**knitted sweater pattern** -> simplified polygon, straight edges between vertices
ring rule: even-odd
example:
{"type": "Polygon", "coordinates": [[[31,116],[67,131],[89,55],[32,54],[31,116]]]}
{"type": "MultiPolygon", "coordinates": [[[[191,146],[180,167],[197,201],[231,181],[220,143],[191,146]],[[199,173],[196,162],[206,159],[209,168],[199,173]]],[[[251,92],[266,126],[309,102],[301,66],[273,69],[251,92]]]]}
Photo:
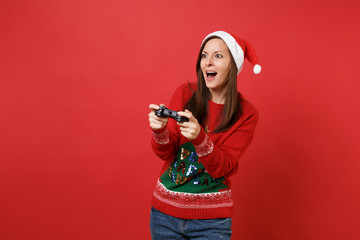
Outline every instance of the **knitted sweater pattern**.
{"type": "MultiPolygon", "coordinates": [[[[189,219],[205,219],[231,217],[233,212],[233,201],[231,195],[231,183],[229,177],[237,171],[239,158],[251,142],[258,117],[256,109],[239,94],[243,110],[242,116],[229,130],[216,134],[206,131],[202,128],[197,138],[190,141],[181,135],[179,127],[173,119],[169,119],[167,127],[153,132],[152,146],[155,153],[164,163],[153,195],[152,206],[169,215],[180,218],[189,219]]],[[[196,89],[196,84],[183,84],[176,90],[169,105],[170,109],[178,111],[184,110],[184,106],[193,93],[192,89],[196,89]]],[[[216,129],[223,107],[223,105],[209,101],[209,110],[208,125],[210,130],[216,129]]]]}

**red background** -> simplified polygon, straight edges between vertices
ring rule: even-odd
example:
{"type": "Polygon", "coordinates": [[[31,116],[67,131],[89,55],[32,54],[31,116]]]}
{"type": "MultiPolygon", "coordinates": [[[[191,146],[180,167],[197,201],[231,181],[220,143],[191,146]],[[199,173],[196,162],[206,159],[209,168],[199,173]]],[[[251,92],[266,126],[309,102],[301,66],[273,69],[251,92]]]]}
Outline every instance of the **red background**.
{"type": "Polygon", "coordinates": [[[240,161],[239,170],[233,181],[236,209],[233,221],[233,239],[359,239],[360,192],[359,109],[359,36],[358,1],[290,1],[286,0],[232,1],[102,1],[98,0],[40,1],[2,0],[0,4],[0,204],[0,239],[150,239],[149,226],[150,201],[161,164],[151,151],[148,121],[148,104],[153,103],[167,103],[176,87],[187,81],[195,81],[195,63],[199,47],[206,34],[220,29],[235,33],[254,45],[264,70],[257,76],[251,73],[251,66],[248,62],[239,76],[239,90],[259,109],[260,119],[253,143],[240,161]]]}

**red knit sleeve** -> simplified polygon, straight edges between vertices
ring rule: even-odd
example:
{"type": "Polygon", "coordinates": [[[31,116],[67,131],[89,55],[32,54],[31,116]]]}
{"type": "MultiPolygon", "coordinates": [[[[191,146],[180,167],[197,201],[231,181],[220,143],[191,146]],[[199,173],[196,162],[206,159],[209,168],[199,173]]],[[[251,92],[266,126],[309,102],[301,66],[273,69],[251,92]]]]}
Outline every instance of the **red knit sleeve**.
{"type": "MultiPolygon", "coordinates": [[[[172,160],[178,151],[181,135],[177,126],[176,121],[170,118],[167,127],[157,131],[153,131],[153,136],[151,141],[153,150],[158,157],[163,160],[172,160]]],[[[183,108],[186,102],[191,96],[191,92],[190,88],[188,84],[183,84],[177,88],[172,97],[170,103],[167,107],[172,110],[177,111],[184,110],[183,108]]]]}
{"type": "Polygon", "coordinates": [[[198,138],[192,141],[198,153],[200,161],[208,172],[213,178],[217,178],[233,174],[237,171],[238,165],[238,160],[252,141],[254,132],[258,119],[258,113],[254,107],[245,110],[250,110],[237,122],[233,131],[226,139],[222,145],[218,146],[213,143],[210,138],[202,128],[202,130],[198,138]]]}

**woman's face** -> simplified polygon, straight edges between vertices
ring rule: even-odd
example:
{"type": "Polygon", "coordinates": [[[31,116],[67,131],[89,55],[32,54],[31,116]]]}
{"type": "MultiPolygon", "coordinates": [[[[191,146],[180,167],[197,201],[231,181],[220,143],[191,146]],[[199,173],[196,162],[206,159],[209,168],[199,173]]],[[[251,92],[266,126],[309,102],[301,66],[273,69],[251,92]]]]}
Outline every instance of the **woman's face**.
{"type": "Polygon", "coordinates": [[[209,89],[211,93],[224,93],[226,83],[231,66],[231,55],[229,51],[227,46],[223,40],[218,38],[215,38],[208,41],[205,45],[201,55],[201,60],[200,65],[205,81],[206,85],[209,89]]]}

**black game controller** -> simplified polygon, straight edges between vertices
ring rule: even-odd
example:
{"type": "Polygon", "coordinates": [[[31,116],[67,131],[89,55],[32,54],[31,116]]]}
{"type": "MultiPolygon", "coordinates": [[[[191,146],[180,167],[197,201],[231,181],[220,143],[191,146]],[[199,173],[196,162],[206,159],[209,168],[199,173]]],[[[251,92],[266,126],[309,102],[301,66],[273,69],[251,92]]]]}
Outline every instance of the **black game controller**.
{"type": "Polygon", "coordinates": [[[176,111],[171,110],[163,106],[159,106],[159,109],[155,111],[155,115],[161,117],[168,117],[172,118],[178,122],[187,122],[190,120],[187,117],[179,116],[176,111]]]}

